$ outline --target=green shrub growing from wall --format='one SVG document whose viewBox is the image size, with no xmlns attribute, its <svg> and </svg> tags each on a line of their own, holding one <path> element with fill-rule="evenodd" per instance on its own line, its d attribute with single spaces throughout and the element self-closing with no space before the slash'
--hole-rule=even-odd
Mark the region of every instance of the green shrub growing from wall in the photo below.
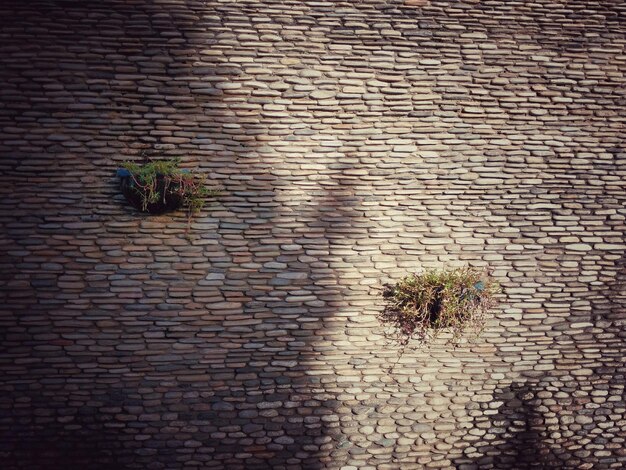
<svg viewBox="0 0 626 470">
<path fill-rule="evenodd" d="M 118 171 L 121 181 L 122 190 L 130 203 L 141 211 L 157 214 L 177 209 L 181 205 L 186 207 L 189 217 L 201 210 L 207 197 L 216 197 L 220 191 L 206 187 L 206 177 L 179 168 L 180 160 L 176 159 L 146 161 L 142 164 L 131 162 L 123 162 L 123 170 Z"/>
</svg>

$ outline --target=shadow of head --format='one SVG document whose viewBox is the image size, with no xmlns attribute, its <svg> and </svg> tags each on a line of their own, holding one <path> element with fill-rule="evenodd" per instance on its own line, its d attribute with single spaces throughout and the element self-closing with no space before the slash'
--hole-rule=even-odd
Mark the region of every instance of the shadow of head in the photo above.
<svg viewBox="0 0 626 470">
<path fill-rule="evenodd" d="M 545 458 L 546 449 L 541 442 L 546 428 L 545 420 L 538 408 L 540 400 L 537 396 L 538 390 L 533 384 L 513 382 L 509 387 L 496 389 L 492 400 L 488 402 L 471 402 L 468 407 L 469 414 L 473 417 L 472 426 L 463 440 L 467 446 L 462 457 L 455 460 L 456 468 L 460 470 L 501 469 L 515 469 L 519 470 L 543 468 L 550 468 Z"/>
</svg>

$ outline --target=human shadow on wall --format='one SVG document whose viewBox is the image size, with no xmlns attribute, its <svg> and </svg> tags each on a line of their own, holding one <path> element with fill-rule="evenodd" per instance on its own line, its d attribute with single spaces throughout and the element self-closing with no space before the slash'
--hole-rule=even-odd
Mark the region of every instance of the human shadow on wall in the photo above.
<svg viewBox="0 0 626 470">
<path fill-rule="evenodd" d="M 565 446 L 573 434 L 571 430 L 562 428 L 575 423 L 577 430 L 589 439 L 599 439 L 597 446 L 608 443 L 608 438 L 591 432 L 593 419 L 591 410 L 585 409 L 586 400 L 580 384 L 569 382 L 558 392 L 558 404 L 553 391 L 555 387 L 548 378 L 527 382 L 515 382 L 509 387 L 495 390 L 493 400 L 483 403 L 470 403 L 466 409 L 473 418 L 471 431 L 462 439 L 466 446 L 462 455 L 451 460 L 457 470 L 507 469 L 516 470 L 577 468 L 589 465 L 584 459 L 587 454 L 577 446 Z M 593 386 L 598 390 L 605 390 L 614 401 L 624 400 L 623 372 L 606 368 L 594 371 L 600 378 Z M 619 435 L 619 429 L 614 427 L 608 431 Z M 553 397 L 552 404 L 546 404 L 546 397 Z M 599 415 L 610 414 L 604 412 Z"/>
<path fill-rule="evenodd" d="M 538 388 L 531 383 L 515 382 L 508 387 L 496 389 L 492 400 L 488 402 L 472 402 L 467 407 L 469 414 L 473 417 L 472 432 L 463 440 L 470 446 L 464 449 L 464 455 L 453 460 L 453 465 L 459 470 L 500 469 L 522 470 L 556 468 L 550 466 L 546 457 L 546 450 L 542 443 L 542 436 L 545 431 L 546 423 L 538 408 L 540 401 L 537 397 Z"/>
<path fill-rule="evenodd" d="M 104 187 L 79 186 L 96 206 L 74 207 L 74 215 L 82 218 L 102 214 L 88 229 L 47 229 L 45 236 L 91 241 L 102 256 L 86 266 L 63 260 L 63 271 L 89 286 L 81 290 L 57 285 L 48 292 L 33 289 L 32 299 L 55 297 L 59 302 L 36 307 L 46 322 L 24 327 L 23 356 L 34 364 L 48 360 L 59 368 L 20 368 L 21 376 L 2 384 L 10 398 L 3 405 L 3 452 L 6 468 L 175 468 L 185 466 L 208 468 L 320 468 L 329 462 L 334 448 L 328 423 L 336 423 L 334 394 L 326 393 L 323 380 L 310 371 L 317 355 L 323 354 L 324 319 L 333 316 L 341 288 L 332 268 L 314 253 L 329 253 L 329 238 L 345 236 L 336 228 L 339 221 L 311 204 L 305 209 L 304 222 L 293 222 L 294 212 L 285 210 L 276 194 L 291 183 L 269 173 L 270 164 L 257 155 L 259 142 L 246 136 L 240 143 L 232 129 L 240 136 L 265 134 L 269 128 L 259 115 L 242 119 L 222 91 L 212 86 L 191 89 L 189 82 L 221 75 L 220 83 L 233 82 L 236 74 L 213 56 L 202 66 L 193 66 L 198 49 L 219 41 L 209 25 L 198 23 L 206 6 L 197 4 L 160 7 L 149 2 L 82 2 L 58 1 L 17 8 L 11 25 L 57 21 L 66 27 L 48 31 L 30 52 L 49 68 L 35 71 L 64 86 L 64 99 L 78 98 L 88 79 L 96 89 L 96 107 L 70 113 L 40 85 L 24 86 L 19 93 L 43 102 L 39 111 L 62 133 L 73 137 L 88 129 L 100 144 L 110 142 L 129 156 L 147 144 L 163 150 L 163 156 L 197 155 L 196 162 L 225 186 L 221 206 L 196 219 L 186 240 L 185 225 L 176 216 L 145 224 L 108 199 L 116 182 Z M 63 152 L 67 161 L 100 175 L 112 175 L 115 168 L 106 152 L 101 159 L 90 160 L 80 142 L 75 153 L 52 146 L 45 153 Z M 59 342 L 59 349 L 39 351 L 42 341 L 35 336 L 43 329 L 70 339 Z M 73 48 L 87 54 L 67 69 L 48 59 Z M 111 50 L 116 69 L 99 63 L 89 50 Z M 138 296 L 120 295 L 117 302 L 98 300 L 114 297 L 119 281 L 130 284 Z M 124 258 L 143 251 L 141 263 L 107 260 L 116 249 Z M 76 297 L 83 305 L 80 318 L 75 318 L 66 299 Z M 339 201 L 327 193 L 327 205 L 350 207 L 350 198 Z M 161 237 L 165 226 L 174 242 L 170 245 Z M 163 240 L 154 250 L 144 239 Z M 45 207 L 52 217 L 63 208 Z M 142 64 L 146 57 L 158 56 L 157 62 Z M 169 261 L 177 252 L 183 261 Z"/>
</svg>

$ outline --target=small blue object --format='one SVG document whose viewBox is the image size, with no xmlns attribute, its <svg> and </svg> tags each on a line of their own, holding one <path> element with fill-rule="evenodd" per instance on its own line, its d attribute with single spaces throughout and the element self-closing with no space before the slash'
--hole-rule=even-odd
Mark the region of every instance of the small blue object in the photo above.
<svg viewBox="0 0 626 470">
<path fill-rule="evenodd" d="M 478 281 L 475 285 L 474 283 L 474 288 L 479 291 L 480 291 L 484 290 L 485 286 L 483 281 Z"/>
</svg>

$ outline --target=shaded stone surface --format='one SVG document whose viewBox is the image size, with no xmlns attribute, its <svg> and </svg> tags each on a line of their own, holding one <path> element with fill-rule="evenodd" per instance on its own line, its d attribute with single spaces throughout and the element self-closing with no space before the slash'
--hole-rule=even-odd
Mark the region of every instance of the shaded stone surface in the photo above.
<svg viewBox="0 0 626 470">
<path fill-rule="evenodd" d="M 626 465 L 625 340 L 626 159 L 624 153 L 625 7 L 616 1 L 276 1 L 8 1 L 0 4 L 0 296 L 0 453 L 4 468 L 127 468 L 422 469 L 622 468 Z M 382 285 L 415 270 L 444 264 L 486 266 L 504 288 L 502 303 L 479 340 L 452 348 L 443 343 L 409 349 L 391 372 L 400 348 L 387 340 L 378 321 Z M 184 212 L 148 217 L 126 206 L 114 174 L 121 161 L 136 158 L 145 149 L 181 159 L 225 188 L 188 227 Z"/>
</svg>

